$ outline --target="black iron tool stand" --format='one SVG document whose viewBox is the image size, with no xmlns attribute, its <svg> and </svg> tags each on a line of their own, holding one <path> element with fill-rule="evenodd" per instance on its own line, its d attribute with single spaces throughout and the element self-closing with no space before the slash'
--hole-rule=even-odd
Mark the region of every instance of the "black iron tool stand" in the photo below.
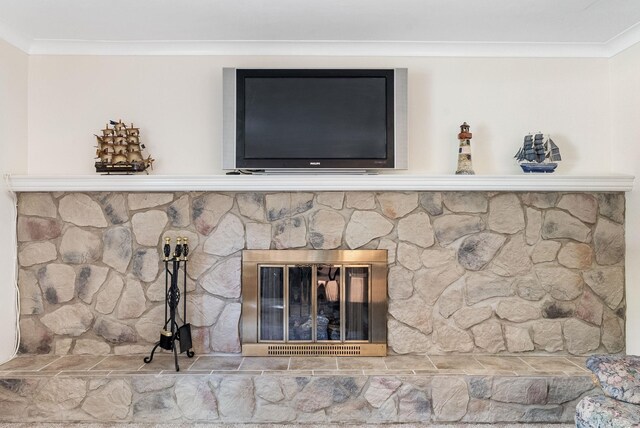
<svg viewBox="0 0 640 428">
<path fill-rule="evenodd" d="M 144 358 L 144 363 L 150 363 L 153 359 L 155 351 L 159 347 L 166 350 L 173 351 L 176 371 L 179 371 L 178 356 L 176 341 L 180 344 L 180 353 L 186 352 L 187 357 L 192 358 L 195 354 L 192 349 L 191 325 L 186 323 L 187 311 L 186 299 L 187 275 L 187 265 L 189 250 L 188 239 L 178 237 L 174 251 L 171 253 L 170 238 L 165 238 L 163 249 L 165 268 L 165 308 L 164 325 L 160 335 L 160 339 L 153 348 L 149 356 Z M 183 325 L 179 327 L 176 319 L 180 298 L 180 289 L 178 285 L 180 274 L 180 265 L 182 261 L 183 285 Z"/>
</svg>

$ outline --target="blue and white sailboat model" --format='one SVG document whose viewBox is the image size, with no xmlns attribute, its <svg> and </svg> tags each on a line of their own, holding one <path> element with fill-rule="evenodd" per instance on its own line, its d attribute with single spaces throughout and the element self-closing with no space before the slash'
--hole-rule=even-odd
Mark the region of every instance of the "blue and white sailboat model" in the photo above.
<svg viewBox="0 0 640 428">
<path fill-rule="evenodd" d="M 524 172 L 532 172 L 553 173 L 557 166 L 557 162 L 562 160 L 558 146 L 549 138 L 545 141 L 542 133 L 538 133 L 533 136 L 530 134 L 525 136 L 523 144 L 514 157 L 518 162 Z"/>
</svg>

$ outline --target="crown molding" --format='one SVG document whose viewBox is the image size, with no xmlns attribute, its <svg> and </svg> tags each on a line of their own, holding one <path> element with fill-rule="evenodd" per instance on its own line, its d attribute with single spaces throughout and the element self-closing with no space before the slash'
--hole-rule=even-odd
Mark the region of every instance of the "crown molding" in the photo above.
<svg viewBox="0 0 640 428">
<path fill-rule="evenodd" d="M 29 51 L 31 55 L 212 55 L 323 56 L 378 56 L 437 57 L 610 57 L 609 50 L 606 45 L 597 43 L 537 43 L 433 42 L 391 41 L 91 41 L 69 40 L 37 40 L 32 41 Z"/>
<path fill-rule="evenodd" d="M 612 57 L 632 46 L 640 42 L 640 22 L 639 22 L 606 42 L 608 53 L 608 57 Z"/>
<path fill-rule="evenodd" d="M 1 39 L 12 45 L 25 53 L 29 54 L 31 46 L 31 41 L 27 38 L 4 23 L 0 21 L 0 39 Z"/>
</svg>

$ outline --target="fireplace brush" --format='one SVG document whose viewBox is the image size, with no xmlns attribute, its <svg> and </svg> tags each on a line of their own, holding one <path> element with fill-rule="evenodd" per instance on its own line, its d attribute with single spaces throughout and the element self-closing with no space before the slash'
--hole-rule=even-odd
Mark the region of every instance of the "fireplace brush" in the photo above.
<svg viewBox="0 0 640 428">
<path fill-rule="evenodd" d="M 195 354 L 192 349 L 191 325 L 186 323 L 187 313 L 186 297 L 187 287 L 187 266 L 189 251 L 188 238 L 177 238 L 173 254 L 171 250 L 171 239 L 167 237 L 163 247 L 165 270 L 165 300 L 164 323 L 160 335 L 160 339 L 153 348 L 149 356 L 144 358 L 144 363 L 150 363 L 153 359 L 155 351 L 159 347 L 166 350 L 173 351 L 176 371 L 179 371 L 176 341 L 180 344 L 180 353 L 186 352 L 187 357 L 192 358 Z M 183 290 L 183 325 L 179 327 L 176 318 L 178 314 L 178 308 L 181 296 L 179 285 L 181 261 L 182 262 Z"/>
</svg>

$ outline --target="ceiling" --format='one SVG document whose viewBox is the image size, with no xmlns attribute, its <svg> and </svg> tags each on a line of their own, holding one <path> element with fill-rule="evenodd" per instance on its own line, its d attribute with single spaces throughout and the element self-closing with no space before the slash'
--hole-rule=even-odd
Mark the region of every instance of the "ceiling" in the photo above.
<svg viewBox="0 0 640 428">
<path fill-rule="evenodd" d="M 240 53 L 300 53 L 322 54 L 327 53 L 348 54 L 353 50 L 361 54 L 437 54 L 472 55 L 497 54 L 516 55 L 523 50 L 527 55 L 572 56 L 611 56 L 640 40 L 640 0 L 179 0 L 0 0 L 0 37 L 31 54 L 94 53 L 187 53 L 227 53 L 234 50 Z"/>
</svg>

